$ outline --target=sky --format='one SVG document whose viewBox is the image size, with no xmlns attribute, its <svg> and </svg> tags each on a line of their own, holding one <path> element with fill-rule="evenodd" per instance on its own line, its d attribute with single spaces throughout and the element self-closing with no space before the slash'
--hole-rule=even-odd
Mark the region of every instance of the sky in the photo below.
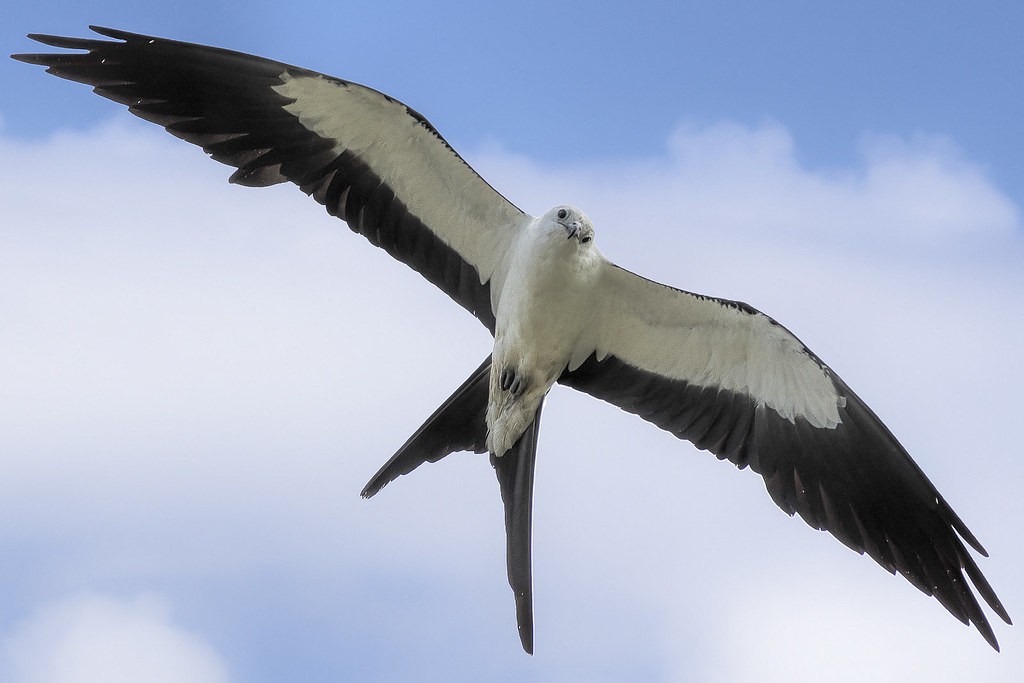
<svg viewBox="0 0 1024 683">
<path fill-rule="evenodd" d="M 1024 667 L 1024 635 L 996 620 L 1000 654 L 911 585 L 776 509 L 760 480 L 604 403 L 559 386 L 548 396 L 540 438 L 534 517 L 535 657 L 521 652 L 505 570 L 502 510 L 494 476 L 484 457 L 459 453 L 396 481 L 369 502 L 357 495 L 371 475 L 490 351 L 488 332 L 440 292 L 355 234 L 292 186 L 254 190 L 228 185 L 229 169 L 83 88 L 7 58 L 0 69 L 0 469 L 0 680 L 14 683 L 364 681 L 1015 681 Z M 535 215 L 558 203 L 576 203 L 592 217 L 602 253 L 630 270 L 684 289 L 746 301 L 786 324 L 872 406 L 990 552 L 978 562 L 1013 617 L 1021 618 L 1024 465 L 1018 437 L 1024 315 L 1024 93 L 1024 10 L 1019 3 L 931 3 L 926 14 L 888 3 L 559 3 L 464 8 L 457 3 L 181 2 L 39 2 L 6 7 L 0 38 L 7 53 L 34 51 L 29 32 L 83 36 L 93 23 L 252 52 L 371 85 L 423 112 L 476 170 L 517 205 Z"/>
</svg>

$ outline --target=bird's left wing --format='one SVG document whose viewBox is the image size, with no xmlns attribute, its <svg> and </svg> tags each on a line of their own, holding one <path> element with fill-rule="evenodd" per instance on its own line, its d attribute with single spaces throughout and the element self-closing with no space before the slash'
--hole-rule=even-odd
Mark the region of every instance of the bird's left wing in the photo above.
<svg viewBox="0 0 1024 683">
<path fill-rule="evenodd" d="M 494 307 L 503 274 L 503 256 L 527 217 L 476 174 L 422 115 L 387 95 L 358 84 L 243 53 L 92 26 L 95 31 L 116 41 L 35 35 L 29 37 L 51 46 L 85 51 L 74 53 L 12 55 L 18 60 L 43 65 L 54 75 L 92 85 L 95 93 L 126 105 L 133 114 L 163 126 L 172 134 L 202 147 L 212 158 L 237 168 L 230 181 L 249 186 L 264 186 L 291 181 L 377 246 L 414 268 L 494 330 Z"/>
<path fill-rule="evenodd" d="M 886 427 L 849 387 L 784 327 L 746 304 L 696 295 L 652 282 L 606 262 L 592 300 L 592 317 L 560 382 L 612 403 L 722 458 L 761 474 L 774 501 L 790 515 L 797 513 L 812 527 L 827 530 L 858 553 L 867 553 L 890 572 L 899 572 L 922 591 L 937 598 L 958 620 L 974 623 L 989 643 L 998 650 L 995 636 L 963 573 L 997 614 L 1009 623 L 1008 615 L 960 538 L 985 555 L 983 548 Z"/>
</svg>

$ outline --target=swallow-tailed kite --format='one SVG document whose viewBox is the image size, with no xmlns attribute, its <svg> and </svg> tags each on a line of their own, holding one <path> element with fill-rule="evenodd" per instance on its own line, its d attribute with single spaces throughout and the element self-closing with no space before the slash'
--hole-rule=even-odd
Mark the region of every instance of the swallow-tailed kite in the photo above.
<svg viewBox="0 0 1024 683">
<path fill-rule="evenodd" d="M 421 114 L 387 95 L 349 81 L 233 51 L 93 27 L 109 40 L 30 35 L 37 42 L 78 52 L 13 55 L 17 60 L 45 66 L 50 74 L 92 85 L 95 93 L 126 105 L 129 111 L 200 147 L 215 159 L 236 168 L 229 181 L 255 187 L 291 181 L 368 240 L 416 270 L 478 318 L 494 337 L 493 353 L 388 461 L 361 493 L 368 498 L 396 477 L 460 449 L 490 453 L 505 509 L 508 579 L 514 593 L 522 647 L 532 653 L 531 504 L 539 418 L 545 396 L 556 382 L 606 400 L 738 466 L 758 472 L 778 506 L 903 576 L 998 648 L 996 638 L 967 580 L 1000 618 L 1011 620 L 963 543 L 985 556 L 985 550 L 881 421 L 828 366 L 779 323 L 746 304 L 691 293 L 645 279 L 609 262 L 596 247 L 593 224 L 580 209 L 562 204 L 537 217 L 522 212 L 477 175 Z"/>
</svg>

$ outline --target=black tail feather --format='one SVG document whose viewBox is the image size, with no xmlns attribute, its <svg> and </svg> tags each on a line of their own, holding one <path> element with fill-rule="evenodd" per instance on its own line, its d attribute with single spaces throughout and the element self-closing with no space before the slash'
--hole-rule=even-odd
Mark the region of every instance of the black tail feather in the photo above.
<svg viewBox="0 0 1024 683">
<path fill-rule="evenodd" d="M 371 479 L 360 494 L 369 499 L 387 484 L 402 475 L 410 473 L 425 462 L 436 462 L 452 452 L 466 450 L 482 453 L 486 451 L 486 418 L 491 360 L 489 356 L 470 376 L 424 423 Z M 490 461 L 496 471 L 505 514 L 508 582 L 515 596 L 518 629 L 523 648 L 528 653 L 533 654 L 532 565 L 531 552 L 532 497 L 537 444 L 542 403 L 537 409 L 532 423 L 507 453 L 500 457 L 491 455 Z"/>
<path fill-rule="evenodd" d="M 510 450 L 501 457 L 491 456 L 490 460 L 496 471 L 504 506 L 506 527 L 508 580 L 515 597 L 518 629 L 523 648 L 528 654 L 533 654 L 532 563 L 531 554 L 532 503 L 536 452 L 542 406 L 541 402 L 531 424 Z"/>
<path fill-rule="evenodd" d="M 388 483 L 400 476 L 411 472 L 425 462 L 436 462 L 452 452 L 467 450 L 482 453 L 486 451 L 486 414 L 491 356 L 485 360 L 455 392 L 442 404 L 371 479 L 361 492 L 362 497 L 370 498 Z"/>
</svg>

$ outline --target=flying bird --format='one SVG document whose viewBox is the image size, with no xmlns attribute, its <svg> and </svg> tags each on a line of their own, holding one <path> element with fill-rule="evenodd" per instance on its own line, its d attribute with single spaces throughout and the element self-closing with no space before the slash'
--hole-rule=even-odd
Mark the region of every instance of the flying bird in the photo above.
<svg viewBox="0 0 1024 683">
<path fill-rule="evenodd" d="M 975 627 L 996 651 L 999 645 L 975 593 L 1008 625 L 1009 616 L 964 544 L 987 557 L 986 551 L 888 429 L 846 383 L 785 327 L 747 304 L 684 291 L 643 278 L 612 263 L 597 248 L 593 223 L 580 208 L 561 204 L 536 217 L 517 208 L 476 173 L 421 114 L 388 95 L 356 83 L 248 54 L 92 26 L 110 40 L 30 34 L 39 43 L 73 52 L 12 55 L 57 76 L 91 85 L 94 91 L 202 149 L 214 159 L 236 168 L 229 181 L 256 188 L 290 181 L 371 242 L 417 271 L 475 316 L 495 338 L 492 353 L 372 478 L 361 493 L 369 498 L 395 478 L 461 449 L 488 454 L 498 479 L 505 514 L 508 579 L 514 594 L 520 639 L 526 652 L 533 652 L 531 518 L 534 469 L 541 412 L 547 394 L 556 382 L 603 399 L 733 464 L 760 474 L 773 501 L 789 515 L 797 515 L 935 598 L 956 618 Z"/>
</svg>

